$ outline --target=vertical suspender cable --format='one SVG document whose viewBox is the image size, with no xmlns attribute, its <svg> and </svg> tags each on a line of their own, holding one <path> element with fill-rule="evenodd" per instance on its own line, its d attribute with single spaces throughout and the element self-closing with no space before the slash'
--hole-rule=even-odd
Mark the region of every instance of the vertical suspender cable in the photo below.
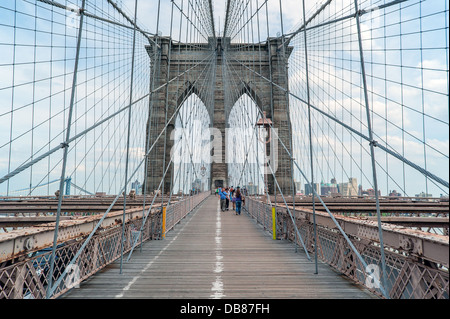
<svg viewBox="0 0 450 319">
<path fill-rule="evenodd" d="M 292 125 L 290 115 L 289 92 L 289 83 L 288 70 L 286 56 L 286 45 L 282 44 L 282 66 L 284 70 L 282 73 L 284 74 L 286 89 L 285 94 L 284 92 L 286 103 L 285 107 L 286 109 L 286 117 L 288 124 L 288 128 L 289 136 L 288 136 L 291 152 L 293 153 Z M 291 178 L 291 184 L 292 200 L 294 219 L 296 223 L 295 214 L 295 196 L 294 175 L 294 171 L 293 158 L 291 158 L 289 162 L 291 175 L 290 180 Z M 281 0 L 279 0 L 280 19 L 281 33 L 281 42 L 285 44 L 284 37 L 284 29 L 283 20 L 282 5 Z M 295 238 L 295 247 L 297 251 L 297 238 Z"/>
<path fill-rule="evenodd" d="M 370 142 L 370 147 L 372 167 L 374 188 L 375 193 L 378 228 L 380 244 L 380 250 L 382 262 L 383 278 L 383 283 L 384 287 L 383 291 L 386 298 L 389 298 L 389 296 L 385 289 L 387 289 L 387 276 L 385 254 L 384 250 L 383 233 L 381 221 L 380 205 L 379 200 L 378 187 L 376 169 L 375 154 L 374 147 L 373 134 L 371 120 L 368 97 L 365 67 L 364 57 L 363 52 L 361 31 L 359 11 L 358 6 L 358 0 L 354 0 L 355 10 L 356 15 L 355 16 L 358 34 L 358 41 L 360 57 L 361 67 L 361 74 L 363 82 L 365 103 L 367 120 L 367 124 Z"/>
<path fill-rule="evenodd" d="M 171 57 L 172 29 L 173 19 L 173 11 L 174 3 L 172 2 L 171 10 L 170 31 L 170 35 L 169 39 L 167 57 L 166 76 L 166 80 L 165 84 L 169 82 L 170 75 Z M 165 111 L 164 126 L 168 125 L 167 121 L 168 115 L 168 103 L 169 85 L 166 85 L 165 100 Z M 163 163 L 163 173 L 166 165 L 167 141 L 167 128 L 164 133 L 164 140 Z M 161 207 L 165 206 L 164 205 L 165 181 L 165 178 L 163 177 L 162 187 L 161 192 Z M 159 6 L 160 8 L 160 0 L 159 0 L 158 9 L 158 21 L 159 19 L 160 11 Z M 170 166 L 170 162 L 168 165 Z"/>
<path fill-rule="evenodd" d="M 306 78 L 306 82 L 308 113 L 309 146 L 310 158 L 311 179 L 310 183 L 311 189 L 314 190 L 314 177 L 313 154 L 312 138 L 311 117 L 310 90 L 309 83 L 309 69 L 308 52 L 307 41 L 306 28 L 303 28 L 304 40 L 305 68 Z M 315 207 L 315 193 L 316 192 L 312 191 L 313 220 L 314 251 L 315 261 L 315 274 L 318 274 L 318 258 L 317 253 L 318 248 L 317 237 L 316 212 Z M 306 21 L 305 4 L 305 0 L 302 0 L 303 14 L 303 18 L 304 24 Z"/>
<path fill-rule="evenodd" d="M 120 274 L 122 274 L 123 263 L 124 241 L 125 229 L 126 207 L 128 175 L 129 155 L 130 143 L 131 119 L 131 113 L 132 109 L 131 106 L 133 98 L 133 86 L 135 54 L 136 29 L 137 17 L 137 8 L 138 0 L 135 0 L 135 12 L 134 21 L 133 40 L 132 53 L 131 70 L 130 89 L 129 104 L 130 106 L 128 112 L 128 127 L 127 136 L 126 157 L 125 168 L 124 191 L 123 196 L 124 200 L 123 207 L 122 228 L 121 241 L 121 246 L 120 269 Z"/>
<path fill-rule="evenodd" d="M 82 5 L 79 10 L 80 16 L 79 30 L 78 34 L 76 52 L 72 85 L 67 125 L 66 138 L 64 142 L 61 146 L 63 149 L 63 160 L 60 180 L 58 202 L 56 221 L 55 226 L 53 243 L 51 256 L 50 259 L 50 270 L 48 274 L 48 283 L 46 295 L 47 299 L 51 298 L 52 291 L 53 275 L 58 234 L 63 194 L 66 167 L 67 163 L 68 146 L 68 141 L 70 137 L 71 126 L 75 95 L 75 91 L 77 83 L 77 78 L 79 57 L 83 28 L 85 0 L 82 0 Z"/>
</svg>

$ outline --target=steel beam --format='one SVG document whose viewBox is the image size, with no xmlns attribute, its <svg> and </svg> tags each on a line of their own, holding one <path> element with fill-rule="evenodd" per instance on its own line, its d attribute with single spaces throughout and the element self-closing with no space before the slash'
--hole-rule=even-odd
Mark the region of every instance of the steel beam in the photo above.
<svg viewBox="0 0 450 319">
<path fill-rule="evenodd" d="M 50 247 L 53 243 L 53 239 L 55 228 L 55 223 L 51 223 L 44 226 L 31 227 L 0 234 L 0 262 L 23 256 L 28 253 Z M 97 215 L 73 219 L 65 220 L 60 220 L 57 244 L 77 239 L 90 234 L 102 216 Z M 103 230 L 121 226 L 122 224 L 122 210 L 109 213 L 100 226 L 98 230 Z M 142 218 L 142 207 L 127 210 L 125 216 L 125 223 L 134 220 Z M 160 209 L 160 205 L 155 205 L 152 210 L 152 214 Z M 149 205 L 146 209 L 150 209 Z"/>
<path fill-rule="evenodd" d="M 409 228 L 393 224 L 383 223 L 382 228 L 384 241 L 384 245 L 389 248 L 410 253 L 412 255 L 432 261 L 449 268 L 449 236 L 428 233 L 424 231 Z M 378 229 L 377 222 L 378 221 L 344 216 L 335 214 L 334 217 L 345 232 L 349 236 L 355 237 L 373 242 L 379 243 Z M 336 225 L 330 217 L 328 213 L 321 212 L 316 210 L 316 221 L 317 225 L 330 229 L 337 229 Z M 298 220 L 313 223 L 313 210 L 296 207 L 295 211 L 295 215 Z M 281 212 L 287 209 L 282 205 L 278 205 L 277 211 Z"/>
</svg>

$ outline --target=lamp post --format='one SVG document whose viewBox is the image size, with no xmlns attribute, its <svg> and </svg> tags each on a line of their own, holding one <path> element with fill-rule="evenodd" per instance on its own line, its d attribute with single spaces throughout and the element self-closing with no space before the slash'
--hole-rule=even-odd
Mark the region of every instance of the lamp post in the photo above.
<svg viewBox="0 0 450 319">
<path fill-rule="evenodd" d="M 201 172 L 200 174 L 202 177 L 201 186 L 201 190 L 204 191 L 205 191 L 204 187 L 203 186 L 203 180 L 206 174 L 206 168 L 203 164 L 202 162 Z"/>
<path fill-rule="evenodd" d="M 263 114 L 263 117 L 258 120 L 256 124 L 257 127 L 258 125 L 258 140 L 260 140 L 259 135 L 260 128 L 264 128 L 263 129 L 268 131 L 269 137 L 269 141 L 265 140 L 263 141 L 264 143 L 264 161 L 266 158 L 267 152 L 266 148 L 266 144 L 271 141 L 270 140 L 270 128 L 272 124 L 272 121 L 266 116 L 266 112 L 264 110 Z M 265 171 L 263 172 L 264 178 L 264 188 L 266 188 L 266 173 Z M 269 193 L 269 188 L 267 184 L 267 201 L 268 203 Z M 259 162 L 258 160 L 258 164 L 259 166 Z M 264 163 L 265 165 L 265 160 Z"/>
</svg>

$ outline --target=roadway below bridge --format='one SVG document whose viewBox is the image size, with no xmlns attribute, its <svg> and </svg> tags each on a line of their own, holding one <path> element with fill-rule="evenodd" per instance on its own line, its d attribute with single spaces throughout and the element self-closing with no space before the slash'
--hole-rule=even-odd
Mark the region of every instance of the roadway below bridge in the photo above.
<svg viewBox="0 0 450 319">
<path fill-rule="evenodd" d="M 309 261 L 301 250 L 296 252 L 293 244 L 284 240 L 275 240 L 244 212 L 238 216 L 232 210 L 220 212 L 218 197 L 210 196 L 201 205 L 178 224 L 172 231 L 168 232 L 164 240 L 150 241 L 145 242 L 141 250 L 137 247 L 131 259 L 123 264 L 123 273 L 119 274 L 120 262 L 116 261 L 61 297 L 65 299 L 76 298 L 165 298 L 211 299 L 232 298 L 248 299 L 253 298 L 305 298 L 323 299 L 327 298 L 366 299 L 376 297 L 363 287 L 352 282 L 325 264 L 319 262 L 319 274 L 314 274 L 314 262 Z"/>
</svg>

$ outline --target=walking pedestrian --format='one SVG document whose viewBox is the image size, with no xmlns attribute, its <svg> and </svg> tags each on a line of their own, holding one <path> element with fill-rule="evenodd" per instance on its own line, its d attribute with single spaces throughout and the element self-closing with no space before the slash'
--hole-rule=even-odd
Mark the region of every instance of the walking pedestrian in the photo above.
<svg viewBox="0 0 450 319">
<path fill-rule="evenodd" d="M 228 188 L 225 189 L 226 199 L 226 210 L 230 210 L 229 209 L 230 193 Z"/>
<path fill-rule="evenodd" d="M 220 188 L 219 191 L 220 201 L 220 205 L 221 211 L 225 211 L 226 205 L 226 195 L 225 191 Z"/>
<path fill-rule="evenodd" d="M 234 190 L 233 186 L 231 186 L 230 193 L 230 198 L 232 202 L 233 206 L 233 212 L 235 209 L 235 196 L 234 198 L 235 188 Z"/>
<path fill-rule="evenodd" d="M 235 207 L 236 215 L 240 215 L 241 213 L 241 209 L 242 205 L 245 205 L 245 198 L 242 194 L 239 187 L 237 187 L 235 194 Z"/>
</svg>

